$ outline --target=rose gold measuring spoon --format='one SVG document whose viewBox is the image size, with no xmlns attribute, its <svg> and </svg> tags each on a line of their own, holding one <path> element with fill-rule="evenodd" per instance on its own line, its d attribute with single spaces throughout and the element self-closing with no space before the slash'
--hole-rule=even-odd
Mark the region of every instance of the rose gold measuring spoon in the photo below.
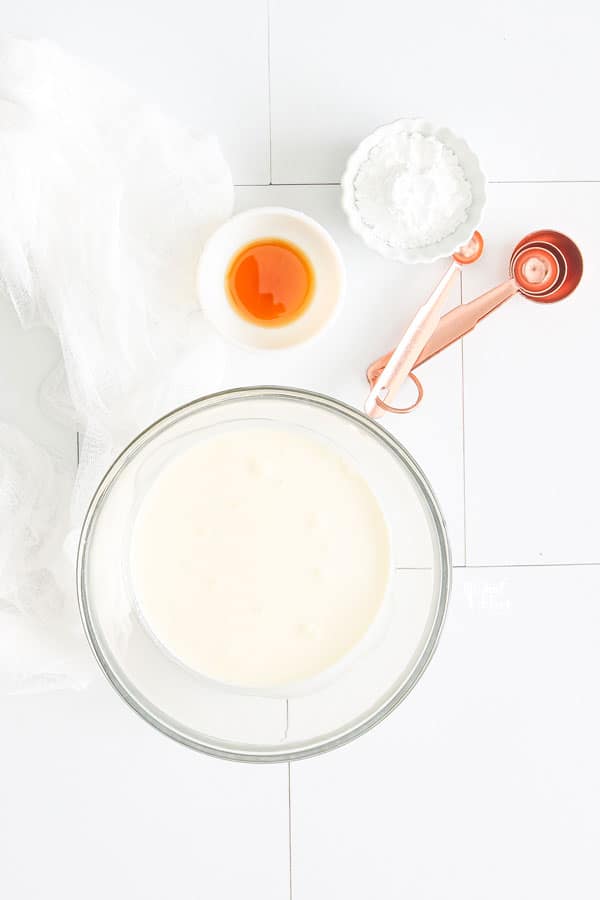
<svg viewBox="0 0 600 900">
<path fill-rule="evenodd" d="M 480 233 L 475 231 L 469 242 L 463 246 L 454 254 L 450 265 L 429 297 L 416 313 L 395 350 L 373 364 L 368 371 L 382 363 L 373 382 L 369 376 L 371 390 L 365 404 L 365 412 L 372 418 L 381 417 L 385 411 L 407 412 L 420 403 L 421 395 L 411 407 L 399 410 L 388 406 L 396 392 L 409 376 L 419 386 L 411 372 L 422 350 L 440 322 L 441 311 L 457 275 L 463 266 L 477 261 L 483 253 L 484 243 Z"/>
<path fill-rule="evenodd" d="M 583 260 L 577 245 L 564 234 L 551 230 L 541 230 L 525 236 L 512 251 L 509 267 L 509 279 L 470 302 L 456 307 L 441 318 L 436 329 L 423 348 L 412 368 L 416 368 L 474 329 L 479 322 L 511 297 L 518 293 L 538 302 L 549 303 L 563 299 L 572 293 L 580 282 L 583 271 Z M 412 370 L 410 376 L 417 386 L 418 394 L 416 402 L 406 409 L 397 409 L 378 399 L 376 404 L 386 411 L 403 413 L 415 408 L 422 399 L 424 389 Z M 373 388 L 392 354 L 388 354 L 373 363 L 366 372 L 369 383 Z"/>
</svg>

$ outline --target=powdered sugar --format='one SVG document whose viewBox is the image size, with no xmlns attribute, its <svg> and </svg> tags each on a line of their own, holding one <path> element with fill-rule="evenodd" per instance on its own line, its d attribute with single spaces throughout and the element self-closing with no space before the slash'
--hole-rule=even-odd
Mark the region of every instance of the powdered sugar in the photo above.
<svg viewBox="0 0 600 900">
<path fill-rule="evenodd" d="M 454 151 L 436 137 L 413 132 L 400 132 L 385 136 L 371 151 L 358 170 L 354 182 L 354 196 L 356 207 L 365 225 L 373 229 L 378 238 L 392 247 L 407 249 L 425 247 L 437 243 L 452 234 L 467 218 L 472 201 L 471 187 Z"/>
</svg>

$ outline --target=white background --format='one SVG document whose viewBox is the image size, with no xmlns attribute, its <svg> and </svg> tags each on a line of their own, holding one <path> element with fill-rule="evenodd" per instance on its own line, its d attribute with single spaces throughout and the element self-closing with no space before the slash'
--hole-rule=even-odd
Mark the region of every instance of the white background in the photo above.
<svg viewBox="0 0 600 900">
<path fill-rule="evenodd" d="M 456 581 L 440 648 L 420 684 L 393 716 L 359 741 L 330 755 L 292 765 L 257 768 L 216 761 L 177 746 L 139 721 L 99 677 L 87 693 L 1 699 L 0 895 L 7 900 L 201 900 L 321 900 L 367 898 L 426 900 L 592 900 L 600 895 L 598 865 L 600 622 L 600 431 L 598 424 L 600 301 L 600 129 L 596 107 L 599 16 L 591 0 L 509 0 L 471 4 L 344 0 L 256 0 L 128 0 L 82 3 L 75 0 L 1 0 L 2 27 L 21 34 L 50 37 L 121 76 L 194 128 L 216 131 L 235 174 L 238 208 L 274 202 L 304 209 L 329 228 L 342 248 L 350 278 L 346 304 L 338 326 L 318 344 L 277 361 L 231 352 L 227 385 L 271 382 L 318 389 L 360 406 L 366 393 L 365 366 L 391 346 L 444 265 L 408 268 L 378 259 L 350 233 L 340 210 L 338 183 L 345 159 L 357 141 L 381 122 L 416 113 L 450 126 L 470 140 L 492 181 L 485 221 L 485 259 L 465 272 L 453 302 L 466 301 L 504 278 L 512 245 L 535 227 L 558 227 L 578 241 L 585 258 L 585 277 L 575 296 L 553 307 L 513 298 L 470 336 L 423 368 L 425 403 L 411 416 L 385 421 L 426 470 L 445 510 L 453 551 Z M 31 436 L 75 454 L 75 438 L 44 417 L 38 406 L 38 387 L 58 354 L 50 335 L 22 332 L 6 300 L 0 304 L 0 418 L 16 422 Z"/>
</svg>

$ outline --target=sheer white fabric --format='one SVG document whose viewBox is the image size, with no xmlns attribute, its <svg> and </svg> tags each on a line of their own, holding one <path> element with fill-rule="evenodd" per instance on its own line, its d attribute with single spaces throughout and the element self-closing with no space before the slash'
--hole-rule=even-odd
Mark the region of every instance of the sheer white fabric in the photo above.
<svg viewBox="0 0 600 900">
<path fill-rule="evenodd" d="M 223 346 L 202 319 L 195 296 L 195 268 L 205 237 L 232 212 L 233 194 L 230 173 L 214 138 L 197 138 L 107 74 L 69 57 L 49 42 L 3 39 L 0 44 L 0 291 L 11 299 L 24 327 L 42 322 L 57 332 L 64 363 L 44 384 L 43 401 L 80 433 L 80 465 L 74 481 L 47 453 L 8 425 L 0 430 L 2 477 L 0 488 L 0 669 L 4 686 L 14 690 L 86 681 L 79 668 L 79 633 L 75 615 L 74 550 L 78 526 L 95 485 L 116 454 L 144 426 L 169 409 L 220 386 Z"/>
</svg>

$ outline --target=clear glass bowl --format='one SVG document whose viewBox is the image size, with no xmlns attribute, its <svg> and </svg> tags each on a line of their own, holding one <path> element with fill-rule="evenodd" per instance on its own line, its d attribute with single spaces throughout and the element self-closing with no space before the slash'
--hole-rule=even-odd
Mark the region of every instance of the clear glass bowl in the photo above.
<svg viewBox="0 0 600 900">
<path fill-rule="evenodd" d="M 87 514 L 80 539 L 77 578 L 81 615 L 90 644 L 109 681 L 136 712 L 165 734 L 193 748 L 224 758 L 260 762 L 293 760 L 330 750 L 365 732 L 392 711 L 413 688 L 433 655 L 443 623 L 450 589 L 450 554 L 443 517 L 426 478 L 409 453 L 384 429 L 354 409 L 328 397 L 305 391 L 270 386 L 227 391 L 200 399 L 170 413 L 140 434 L 119 456 L 98 487 Z M 278 693 L 243 690 L 211 680 L 177 663 L 151 635 L 138 612 L 131 587 L 128 550 L 136 511 L 152 476 L 177 452 L 198 439 L 228 428 L 253 425 L 304 428 L 351 458 L 379 500 L 389 526 L 393 567 L 390 586 L 378 620 L 344 662 L 306 687 Z"/>
</svg>

